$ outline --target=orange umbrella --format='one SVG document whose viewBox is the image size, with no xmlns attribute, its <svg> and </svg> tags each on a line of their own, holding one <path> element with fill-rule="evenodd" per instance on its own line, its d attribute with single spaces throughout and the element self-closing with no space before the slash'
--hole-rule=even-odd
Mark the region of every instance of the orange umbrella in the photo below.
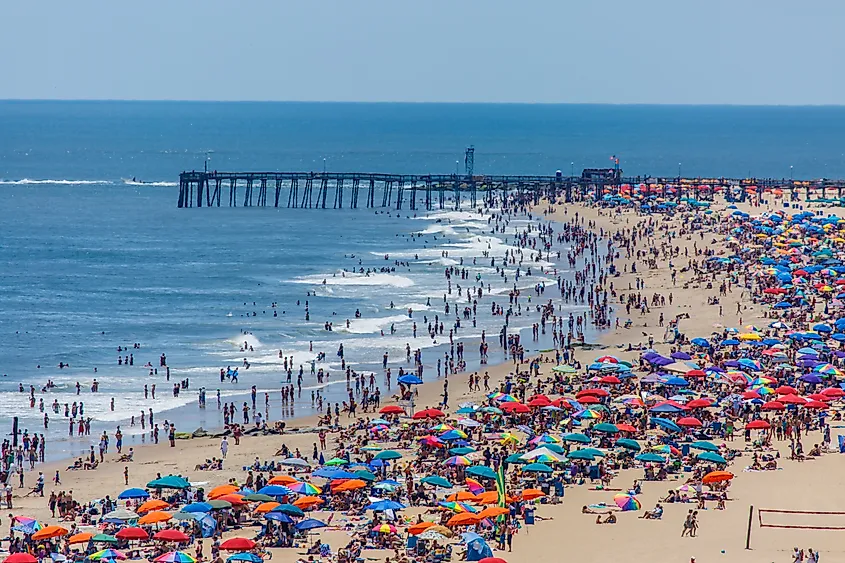
<svg viewBox="0 0 845 563">
<path fill-rule="evenodd" d="M 226 494 L 218 497 L 217 500 L 223 500 L 229 502 L 233 505 L 243 505 L 249 503 L 244 499 L 243 495 L 231 493 L 230 494 Z"/>
<path fill-rule="evenodd" d="M 705 484 L 709 484 L 732 480 L 734 478 L 734 474 L 730 472 L 726 471 L 714 471 L 705 475 L 701 481 Z"/>
<path fill-rule="evenodd" d="M 499 500 L 497 491 L 487 491 L 478 495 L 474 502 L 478 504 L 496 504 Z M 513 502 L 514 499 L 509 495 L 506 495 L 506 502 Z"/>
<path fill-rule="evenodd" d="M 299 508 L 311 507 L 312 506 L 324 503 L 323 499 L 315 496 L 304 496 L 291 503 L 295 506 Z"/>
<path fill-rule="evenodd" d="M 299 482 L 298 480 L 293 477 L 289 475 L 278 475 L 273 477 L 269 480 L 268 484 L 279 485 L 287 485 Z"/>
<path fill-rule="evenodd" d="M 448 496 L 445 500 L 454 502 L 459 501 L 472 501 L 477 499 L 476 495 L 468 491 L 459 491 Z"/>
<path fill-rule="evenodd" d="M 68 534 L 68 530 L 60 526 L 55 525 L 49 525 L 34 533 L 31 537 L 34 540 L 40 540 L 47 539 L 64 536 Z"/>
<path fill-rule="evenodd" d="M 256 507 L 255 512 L 263 514 L 271 511 L 275 508 L 281 505 L 280 503 L 276 502 L 265 502 L 260 504 Z"/>
<path fill-rule="evenodd" d="M 358 479 L 350 479 L 338 485 L 331 490 L 334 492 L 343 492 L 356 490 L 367 487 L 367 483 L 362 480 Z"/>
<path fill-rule="evenodd" d="M 472 525 L 476 524 L 481 520 L 477 514 L 470 513 L 460 513 L 455 515 L 448 520 L 447 526 L 451 526 Z"/>
<path fill-rule="evenodd" d="M 72 536 L 68 539 L 69 544 L 73 544 L 86 543 L 93 538 L 93 534 L 85 532 L 79 533 Z"/>
<path fill-rule="evenodd" d="M 525 489 L 522 493 L 522 499 L 527 501 L 546 496 L 546 494 L 541 491 L 537 489 Z"/>
<path fill-rule="evenodd" d="M 495 518 L 501 515 L 509 514 L 509 510 L 504 507 L 492 506 L 485 509 L 476 515 L 480 519 L 491 518 Z"/>
<path fill-rule="evenodd" d="M 427 529 L 433 526 L 434 524 L 433 522 L 423 521 L 424 522 L 417 523 L 410 526 L 407 530 L 410 535 L 419 535 Z"/>
<path fill-rule="evenodd" d="M 233 485 L 228 484 L 226 485 L 217 486 L 208 493 L 208 498 L 213 500 L 221 497 L 225 495 L 237 492 L 239 489 L 238 487 Z"/>
<path fill-rule="evenodd" d="M 169 520 L 173 517 L 170 513 L 162 511 L 153 511 L 146 514 L 139 519 L 138 523 L 142 525 L 145 524 L 150 524 L 164 522 Z"/>
<path fill-rule="evenodd" d="M 170 507 L 170 504 L 162 500 L 158 499 L 153 499 L 145 502 L 135 511 L 139 514 L 152 511 L 161 510 L 165 509 Z"/>
</svg>

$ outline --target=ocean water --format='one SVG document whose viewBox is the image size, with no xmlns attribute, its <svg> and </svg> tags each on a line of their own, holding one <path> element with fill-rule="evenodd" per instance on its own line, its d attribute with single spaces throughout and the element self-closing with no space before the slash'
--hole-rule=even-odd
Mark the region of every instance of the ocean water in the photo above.
<svg viewBox="0 0 845 563">
<path fill-rule="evenodd" d="M 461 263 L 491 285 L 494 295 L 479 303 L 478 326 L 461 330 L 472 365 L 482 329 L 491 337 L 491 359 L 502 358 L 494 343 L 502 321 L 489 315 L 490 301 L 506 301 L 507 286 L 482 255 L 502 256 L 513 236 L 490 233 L 486 215 L 464 211 L 310 210 L 222 208 L 176 209 L 178 172 L 204 166 L 220 170 L 321 170 L 447 173 L 462 165 L 465 145 L 476 145 L 476 173 L 542 173 L 606 165 L 614 153 L 627 174 L 675 175 L 680 162 L 684 175 L 766 176 L 825 177 L 845 177 L 844 108 L 798 108 L 349 104 L 251 104 L 83 102 L 0 102 L 0 391 L 0 429 L 7 430 L 14 414 L 30 432 L 43 430 L 42 415 L 17 388 L 19 383 L 39 389 L 49 378 L 58 386 L 43 396 L 45 403 L 82 401 L 96 434 L 119 424 L 129 434 L 128 417 L 152 406 L 157 421 L 176 420 L 180 430 L 221 425 L 214 397 L 216 388 L 240 405 L 251 384 L 271 394 L 271 420 L 311 412 L 310 391 L 318 386 L 306 364 L 318 350 L 328 355 L 320 365 L 334 374 L 324 392 L 328 401 L 342 400 L 347 392 L 336 351 L 341 341 L 353 369 L 379 371 L 383 352 L 389 352 L 394 373 L 404 362 L 404 345 L 422 349 L 428 380 L 448 338 L 429 341 L 422 318 L 443 317 L 444 267 Z M 281 410 L 277 391 L 285 377 L 279 365 L 278 350 L 306 366 L 303 396 L 294 409 Z M 48 408 L 50 455 L 70 455 L 87 450 L 92 438 L 67 438 L 67 419 Z M 518 285 L 526 290 L 568 272 L 546 262 L 545 273 L 522 278 Z M 236 386 L 219 382 L 219 368 L 240 365 L 246 356 L 251 363 Z M 117 366 L 117 347 L 137 342 L 134 366 Z M 173 377 L 150 376 L 147 361 L 157 367 L 159 354 L 166 353 Z M 362 275 L 343 270 L 392 268 L 395 260 L 411 262 L 393 271 Z M 207 387 L 209 409 L 196 409 L 196 388 Z M 191 379 L 191 391 L 172 397 L 173 382 Z M 157 400 L 144 401 L 142 387 L 156 383 Z M 517 329 L 537 320 L 529 317 L 514 320 Z M 88 392 L 95 376 L 101 393 Z M 309 300 L 310 320 L 305 320 L 305 300 Z M 239 351 L 245 340 L 255 351 Z M 419 338 L 410 334 L 416 320 Z M 328 320 L 336 330 L 323 330 Z"/>
</svg>

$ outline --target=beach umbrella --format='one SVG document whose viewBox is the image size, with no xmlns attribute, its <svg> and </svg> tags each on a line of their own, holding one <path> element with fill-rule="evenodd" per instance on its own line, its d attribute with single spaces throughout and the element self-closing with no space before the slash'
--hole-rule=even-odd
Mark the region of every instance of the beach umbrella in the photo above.
<svg viewBox="0 0 845 563">
<path fill-rule="evenodd" d="M 651 421 L 656 424 L 669 431 L 676 432 L 681 432 L 682 430 L 676 423 L 668 419 L 660 418 L 652 418 Z"/>
<path fill-rule="evenodd" d="M 465 502 L 457 501 L 442 501 L 438 503 L 438 505 L 453 511 L 457 513 L 465 513 L 463 512 L 475 513 L 479 511 Z"/>
<path fill-rule="evenodd" d="M 710 442 L 704 441 L 695 441 L 690 444 L 690 448 L 701 449 L 699 450 L 718 452 L 720 447 Z"/>
<path fill-rule="evenodd" d="M 275 498 L 269 495 L 257 493 L 251 493 L 244 496 L 243 499 L 250 502 L 270 502 L 275 500 Z"/>
<path fill-rule="evenodd" d="M 777 401 L 769 401 L 764 403 L 760 408 L 764 410 L 785 410 L 786 406 L 782 403 Z"/>
<path fill-rule="evenodd" d="M 210 503 L 202 502 L 194 502 L 196 503 L 191 503 L 181 508 L 182 512 L 194 513 L 199 512 L 210 512 L 213 508 Z"/>
<path fill-rule="evenodd" d="M 683 417 L 678 420 L 677 423 L 678 426 L 691 428 L 696 427 L 701 427 L 703 426 L 702 422 L 698 419 L 694 417 Z"/>
<path fill-rule="evenodd" d="M 389 405 L 382 407 L 379 411 L 380 414 L 405 414 L 405 409 L 397 405 Z"/>
<path fill-rule="evenodd" d="M 350 462 L 349 461 L 345 459 L 336 457 L 331 459 L 324 464 L 324 465 L 333 467 L 336 466 L 346 465 Z"/>
<path fill-rule="evenodd" d="M 247 538 L 235 537 L 227 540 L 220 544 L 220 549 L 228 551 L 246 551 L 254 548 L 256 544 L 253 540 Z"/>
<path fill-rule="evenodd" d="M 237 486 L 229 484 L 225 484 L 213 488 L 208 494 L 208 499 L 214 499 L 222 497 L 226 495 L 235 493 L 240 489 Z"/>
<path fill-rule="evenodd" d="M 302 482 L 298 483 L 292 484 L 288 487 L 293 491 L 300 494 L 317 495 L 322 493 L 322 489 L 319 487 L 309 482 Z"/>
<path fill-rule="evenodd" d="M 268 485 L 284 485 L 288 486 L 294 483 L 298 483 L 297 479 L 289 475 L 277 475 L 273 477 L 268 481 Z"/>
<path fill-rule="evenodd" d="M 181 489 L 188 489 L 192 485 L 185 479 L 178 476 L 172 475 L 160 478 L 147 483 L 147 488 L 158 488 Z"/>
<path fill-rule="evenodd" d="M 702 480 L 702 483 L 709 484 L 732 480 L 734 478 L 734 474 L 726 471 L 714 471 L 705 475 Z"/>
<path fill-rule="evenodd" d="M 699 338 L 693 338 L 691 341 L 692 344 L 701 347 L 709 347 L 710 343 L 706 339 L 698 337 Z"/>
<path fill-rule="evenodd" d="M 614 497 L 614 501 L 619 508 L 623 511 L 636 511 L 641 509 L 641 504 L 635 496 L 628 494 L 615 494 Z"/>
<path fill-rule="evenodd" d="M 620 432 L 637 432 L 637 429 L 633 426 L 629 424 L 621 424 L 617 423 L 617 425 L 616 425 Z"/>
<path fill-rule="evenodd" d="M 423 419 L 440 418 L 445 416 L 444 412 L 438 409 L 432 409 L 427 409 L 420 411 L 416 412 L 412 417 L 414 419 Z"/>
<path fill-rule="evenodd" d="M 173 551 L 164 554 L 154 559 L 155 563 L 196 563 L 197 560 L 189 554 L 181 551 Z"/>
<path fill-rule="evenodd" d="M 599 432 L 610 433 L 616 433 L 620 430 L 618 428 L 615 424 L 607 423 L 599 423 L 593 425 L 592 429 Z"/>
<path fill-rule="evenodd" d="M 710 407 L 715 405 L 715 403 L 712 399 L 708 398 L 699 398 L 688 402 L 685 406 L 690 409 L 705 408 Z"/>
<path fill-rule="evenodd" d="M 493 506 L 486 508 L 476 515 L 481 519 L 491 519 L 496 518 L 503 515 L 509 514 L 509 509 L 505 507 Z"/>
<path fill-rule="evenodd" d="M 494 490 L 495 491 L 486 491 L 481 493 L 477 495 L 477 499 L 475 500 L 475 504 L 483 505 L 492 504 L 497 504 L 499 501 L 499 495 L 498 491 Z M 513 502 L 513 498 L 509 495 L 506 495 L 505 499 L 506 503 Z"/>
<path fill-rule="evenodd" d="M 406 508 L 404 504 L 391 500 L 382 500 L 371 504 L 365 507 L 366 510 L 370 510 L 378 512 L 381 512 L 389 510 L 400 510 Z"/>
<path fill-rule="evenodd" d="M 162 511 L 153 511 L 148 513 L 141 517 L 138 521 L 139 524 L 150 524 L 164 522 L 168 521 L 172 519 L 172 515 L 168 512 Z"/>
<path fill-rule="evenodd" d="M 170 504 L 162 500 L 158 499 L 153 499 L 145 502 L 137 508 L 138 514 L 142 513 L 169 508 Z"/>
<path fill-rule="evenodd" d="M 271 497 L 290 496 L 295 492 L 290 488 L 283 485 L 266 485 L 257 491 L 258 494 L 266 495 Z M 219 498 L 231 501 L 228 497 L 228 495 L 224 495 Z"/>
<path fill-rule="evenodd" d="M 505 462 L 510 463 L 519 464 L 526 463 L 526 460 L 523 459 L 523 454 L 518 452 L 511 454 L 506 458 L 505 457 Z"/>
<path fill-rule="evenodd" d="M 183 543 L 191 540 L 187 535 L 180 531 L 176 529 L 166 529 L 155 533 L 152 539 L 167 541 Z"/>
<path fill-rule="evenodd" d="M 635 456 L 635 459 L 642 462 L 651 463 L 666 463 L 667 459 L 659 454 L 648 452 L 642 453 Z"/>
<path fill-rule="evenodd" d="M 532 500 L 546 496 L 547 495 L 538 489 L 526 489 L 522 491 L 521 496 L 523 500 L 528 501 Z"/>
<path fill-rule="evenodd" d="M 138 488 L 131 488 L 125 490 L 118 495 L 118 499 L 128 499 L 149 498 L 150 494 L 146 490 Z"/>
<path fill-rule="evenodd" d="M 294 467 L 299 468 L 306 468 L 311 466 L 308 461 L 302 458 L 293 457 L 289 457 L 278 462 L 282 465 Z"/>
<path fill-rule="evenodd" d="M 839 398 L 845 396 L 845 391 L 839 388 L 830 387 L 832 388 L 827 388 L 821 391 L 821 394 L 831 398 Z"/>
<path fill-rule="evenodd" d="M 254 511 L 260 514 L 264 514 L 269 512 L 281 505 L 279 502 L 271 501 L 267 501 L 269 502 L 264 502 L 256 507 Z"/>
<path fill-rule="evenodd" d="M 479 560 L 478 563 L 507 563 L 507 561 L 501 558 L 497 557 L 486 557 Z"/>
<path fill-rule="evenodd" d="M 372 531 L 378 533 L 397 533 L 397 529 L 395 526 L 388 524 L 379 524 L 372 528 Z"/>
<path fill-rule="evenodd" d="M 570 459 L 574 459 L 592 461 L 595 459 L 595 455 L 592 452 L 584 450 L 576 450 L 571 452 L 566 456 Z"/>
<path fill-rule="evenodd" d="M 120 539 L 129 540 L 145 540 L 149 539 L 149 535 L 147 531 L 141 528 L 137 527 L 128 527 L 120 530 L 114 534 L 116 538 Z"/>
<path fill-rule="evenodd" d="M 778 402 L 786 404 L 803 404 L 807 401 L 803 398 L 793 394 L 789 394 L 778 398 Z"/>
<path fill-rule="evenodd" d="M 38 561 L 35 557 L 28 553 L 24 552 L 19 552 L 10 555 L 5 558 L 4 562 L 13 563 L 37 563 Z"/>
<path fill-rule="evenodd" d="M 421 482 L 423 483 L 444 488 L 450 488 L 453 486 L 449 481 L 442 477 L 437 475 L 432 475 L 421 478 Z"/>
<path fill-rule="evenodd" d="M 385 450 L 378 453 L 374 456 L 374 459 L 383 460 L 393 460 L 402 458 L 402 454 L 398 452 L 391 450 Z"/>
<path fill-rule="evenodd" d="M 413 375 L 407 374 L 402 376 L 397 379 L 398 382 L 407 385 L 418 385 L 423 383 L 423 380 Z"/>
<path fill-rule="evenodd" d="M 275 521 L 283 523 L 292 523 L 293 519 L 289 515 L 279 512 L 274 512 L 270 511 L 272 512 L 265 513 L 264 518 L 267 520 Z"/>
<path fill-rule="evenodd" d="M 335 486 L 332 482 L 332 493 L 341 492 L 345 492 L 357 490 L 367 487 L 367 483 L 363 480 L 357 478 L 344 481 Z"/>
<path fill-rule="evenodd" d="M 697 454 L 697 459 L 705 461 L 709 461 L 715 463 L 723 464 L 727 464 L 727 460 L 723 457 L 715 452 L 709 451 L 704 451 Z"/>
<path fill-rule="evenodd" d="M 629 450 L 636 451 L 641 451 L 641 445 L 633 439 L 625 438 L 621 438 L 616 441 L 615 445 Z"/>
<path fill-rule="evenodd" d="M 408 527 L 407 530 L 410 535 L 417 535 L 421 534 L 436 524 L 432 523 L 434 522 L 425 521 L 416 523 Z"/>
<path fill-rule="evenodd" d="M 290 504 L 282 504 L 272 510 L 271 512 L 278 512 L 286 514 L 290 516 L 299 517 L 304 516 L 304 512 L 300 508 Z"/>
<path fill-rule="evenodd" d="M 91 560 L 98 560 L 102 559 L 115 560 L 124 560 L 128 557 L 122 552 L 109 548 L 93 553 L 87 557 Z"/>
<path fill-rule="evenodd" d="M 469 491 L 458 491 L 447 496 L 446 499 L 447 501 L 454 502 L 473 501 L 477 499 L 477 496 L 473 493 Z"/>
<path fill-rule="evenodd" d="M 522 469 L 527 472 L 546 473 L 553 473 L 553 469 L 545 463 L 530 463 L 532 464 L 525 465 Z"/>
<path fill-rule="evenodd" d="M 68 538 L 68 543 L 71 545 L 82 543 L 86 543 L 94 538 L 94 534 L 84 532 L 82 533 L 78 533 L 73 535 Z"/>
<path fill-rule="evenodd" d="M 293 502 L 292 504 L 297 507 L 303 509 L 308 509 L 324 503 L 325 501 L 319 497 L 308 495 L 301 497 Z"/>
<path fill-rule="evenodd" d="M 263 559 L 255 554 L 247 552 L 240 552 L 242 553 L 237 553 L 230 556 L 225 560 L 228 562 L 234 562 L 257 563 L 262 563 Z"/>
<path fill-rule="evenodd" d="M 41 540 L 62 537 L 68 534 L 68 530 L 66 528 L 56 525 L 49 525 L 51 526 L 46 526 L 32 534 L 31 539 L 36 541 Z"/>
<path fill-rule="evenodd" d="M 304 531 L 325 527 L 327 526 L 324 522 L 314 519 L 309 518 L 301 521 L 295 525 L 296 530 Z"/>
<path fill-rule="evenodd" d="M 446 524 L 448 526 L 452 526 L 473 525 L 477 524 L 480 520 L 477 514 L 467 512 L 463 513 L 456 514 L 449 519 Z"/>
<path fill-rule="evenodd" d="M 769 429 L 771 427 L 771 423 L 761 419 L 757 419 L 759 420 L 754 420 L 748 423 L 744 428 L 755 430 Z"/>
<path fill-rule="evenodd" d="M 590 438 L 583 434 L 579 433 L 570 433 L 568 434 L 564 434 L 561 438 L 565 441 L 580 443 L 584 444 L 588 444 L 591 442 Z"/>
<path fill-rule="evenodd" d="M 448 449 L 450 454 L 457 455 L 462 455 L 464 456 L 468 454 L 472 453 L 476 451 L 476 449 L 471 447 L 457 447 Z"/>
<path fill-rule="evenodd" d="M 466 473 L 472 475 L 493 479 L 497 478 L 496 477 L 496 473 L 489 467 L 485 466 L 472 466 L 466 469 Z"/>
</svg>

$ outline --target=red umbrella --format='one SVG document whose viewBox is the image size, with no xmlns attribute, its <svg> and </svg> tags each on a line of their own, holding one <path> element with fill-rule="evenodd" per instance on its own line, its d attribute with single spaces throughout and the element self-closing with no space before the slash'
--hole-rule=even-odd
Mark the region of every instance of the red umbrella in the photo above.
<svg viewBox="0 0 845 563">
<path fill-rule="evenodd" d="M 616 364 L 620 361 L 618 359 L 612 356 L 602 356 L 596 360 L 596 362 L 601 363 L 611 363 Z"/>
<path fill-rule="evenodd" d="M 388 405 L 379 409 L 379 413 L 384 414 L 402 414 L 406 411 L 401 407 L 397 405 Z"/>
<path fill-rule="evenodd" d="M 148 532 L 141 528 L 137 527 L 130 527 L 119 530 L 114 536 L 119 539 L 132 540 L 146 540 L 150 538 Z"/>
<path fill-rule="evenodd" d="M 826 403 L 819 401 L 811 400 L 802 405 L 804 408 L 821 409 L 825 409 L 829 407 Z"/>
<path fill-rule="evenodd" d="M 755 390 L 749 390 L 751 391 L 746 391 L 742 393 L 742 398 L 745 400 L 756 399 L 760 399 L 761 397 L 759 393 Z"/>
<path fill-rule="evenodd" d="M 247 538 L 235 537 L 236 538 L 231 538 L 225 541 L 220 545 L 220 549 L 231 551 L 245 551 L 254 548 L 256 544 L 254 541 Z"/>
<path fill-rule="evenodd" d="M 797 404 L 802 404 L 806 403 L 806 399 L 805 399 L 794 394 L 788 394 L 778 398 L 778 402 L 782 403 Z"/>
<path fill-rule="evenodd" d="M 700 398 L 688 402 L 686 405 L 687 408 L 704 408 L 713 406 L 714 402 L 712 399 L 706 398 Z"/>
<path fill-rule="evenodd" d="M 826 395 L 819 393 L 815 393 L 807 396 L 807 398 L 812 400 L 814 401 L 827 402 L 831 400 L 831 398 Z"/>
<path fill-rule="evenodd" d="M 609 384 L 614 385 L 621 384 L 621 380 L 617 377 L 613 375 L 608 375 L 601 378 L 600 379 L 600 383 L 605 384 Z"/>
<path fill-rule="evenodd" d="M 489 557 L 485 558 L 480 559 L 477 563 L 507 563 L 504 559 L 496 557 Z"/>
<path fill-rule="evenodd" d="M 579 391 L 576 395 L 576 399 L 579 399 L 583 396 L 591 395 L 601 397 L 609 396 L 610 394 L 609 392 L 603 389 L 595 388 L 590 388 L 592 389 L 587 389 Z"/>
<path fill-rule="evenodd" d="M 527 413 L 531 411 L 528 406 L 522 403 L 516 402 L 507 402 L 500 405 L 502 411 L 513 413 Z"/>
<path fill-rule="evenodd" d="M 629 424 L 616 424 L 617 427 L 619 431 L 628 432 L 637 432 L 637 429 L 633 426 Z"/>
<path fill-rule="evenodd" d="M 828 397 L 838 398 L 839 397 L 845 396 L 845 391 L 839 388 L 830 387 L 832 388 L 827 388 L 821 391 L 821 395 L 822 394 Z"/>
<path fill-rule="evenodd" d="M 685 377 L 689 378 L 690 377 L 705 377 L 706 375 L 704 371 L 699 369 L 694 369 L 687 372 L 686 371 Z"/>
<path fill-rule="evenodd" d="M 778 401 L 770 401 L 763 404 L 761 408 L 765 410 L 783 410 L 786 408 L 784 404 Z"/>
<path fill-rule="evenodd" d="M 438 409 L 432 409 L 434 408 L 419 411 L 412 416 L 413 419 L 440 418 L 445 416 L 444 412 Z"/>
<path fill-rule="evenodd" d="M 10 563 L 37 563 L 37 559 L 29 553 L 19 552 L 9 556 L 4 560 Z"/>
<path fill-rule="evenodd" d="M 551 405 L 551 401 L 546 397 L 542 396 L 538 396 L 529 401 L 528 406 L 533 407 L 543 407 Z"/>
<path fill-rule="evenodd" d="M 758 419 L 751 422 L 746 425 L 746 428 L 751 430 L 768 429 L 772 426 L 770 423 L 762 419 Z"/>
<path fill-rule="evenodd" d="M 678 426 L 689 427 L 702 427 L 702 422 L 698 419 L 694 417 L 686 417 L 680 418 L 677 422 Z"/>
<path fill-rule="evenodd" d="M 178 542 L 188 542 L 190 538 L 186 534 L 176 529 L 166 529 L 158 532 L 154 534 L 153 539 L 160 540 Z"/>
<path fill-rule="evenodd" d="M 600 403 L 600 400 L 596 397 L 592 395 L 585 395 L 580 397 L 579 398 L 578 396 L 577 401 L 583 404 L 596 404 Z"/>
<path fill-rule="evenodd" d="M 780 395 L 787 395 L 796 394 L 798 390 L 793 387 L 787 385 L 783 385 L 775 389 L 775 392 Z"/>
<path fill-rule="evenodd" d="M 569 401 L 563 398 L 559 398 L 554 400 L 551 404 L 554 406 L 565 409 L 571 409 L 573 408 Z"/>
</svg>

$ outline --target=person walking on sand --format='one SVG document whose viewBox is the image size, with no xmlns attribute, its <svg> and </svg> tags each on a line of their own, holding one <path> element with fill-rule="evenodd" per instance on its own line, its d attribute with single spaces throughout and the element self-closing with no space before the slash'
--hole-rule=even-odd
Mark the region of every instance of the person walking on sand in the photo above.
<svg viewBox="0 0 845 563">
<path fill-rule="evenodd" d="M 223 436 L 220 445 L 221 454 L 223 459 L 226 459 L 229 445 L 226 436 Z"/>
<path fill-rule="evenodd" d="M 685 537 L 689 533 L 691 532 L 692 518 L 693 511 L 690 509 L 685 519 L 682 532 L 681 537 Z"/>
</svg>

